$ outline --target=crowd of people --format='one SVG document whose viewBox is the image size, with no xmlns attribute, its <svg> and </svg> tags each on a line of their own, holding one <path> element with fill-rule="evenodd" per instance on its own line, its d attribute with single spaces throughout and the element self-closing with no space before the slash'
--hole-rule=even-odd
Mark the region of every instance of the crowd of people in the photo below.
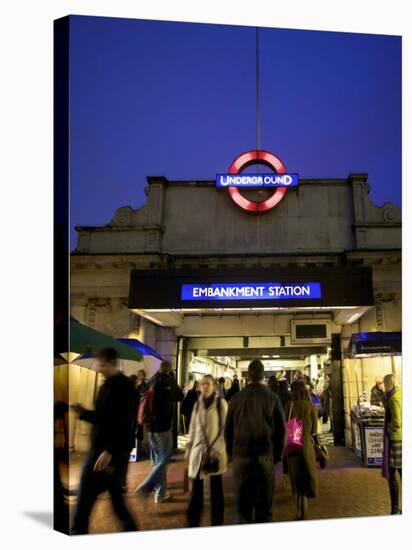
<svg viewBox="0 0 412 550">
<path fill-rule="evenodd" d="M 72 534 L 87 533 L 91 511 L 99 493 L 109 490 L 114 510 L 124 530 L 136 530 L 139 526 L 125 505 L 124 496 L 130 452 L 136 446 L 137 458 L 142 458 L 143 429 L 147 429 L 152 467 L 148 475 L 133 492 L 136 497 L 144 502 L 152 493 L 157 504 L 169 501 L 171 496 L 167 489 L 167 469 L 173 453 L 174 441 L 173 433 L 177 403 L 181 401 L 181 412 L 187 432 L 185 459 L 191 484 L 191 491 L 187 509 L 187 526 L 192 527 L 200 526 L 204 499 L 204 483 L 209 479 L 211 500 L 211 525 L 222 525 L 224 521 L 225 501 L 222 478 L 227 469 L 231 467 L 238 523 L 271 522 L 274 491 L 274 465 L 283 461 L 283 474 L 288 476 L 296 504 L 296 519 L 306 519 L 309 499 L 317 497 L 317 462 L 321 445 L 318 436 L 318 420 L 325 417 L 325 390 L 329 400 L 330 378 L 324 382 L 320 397 L 317 388 L 319 381 L 312 381 L 299 371 L 290 387 L 283 374 L 265 383 L 263 363 L 256 358 L 248 366 L 247 383 L 243 388 L 236 377 L 229 388 L 225 388 L 224 380 L 206 374 L 200 382 L 196 381 L 185 395 L 177 383 L 169 361 L 163 361 L 158 372 L 147 382 L 144 370 L 129 378 L 119 371 L 116 350 L 104 349 L 97 358 L 98 371 L 105 377 L 92 412 L 74 404 L 73 409 L 81 418 L 93 424 L 90 450 L 82 472 Z M 397 472 L 402 473 L 402 457 L 401 404 L 400 391 L 393 376 L 384 377 L 386 417 L 383 475 L 388 479 L 393 513 L 399 513 L 399 488 L 396 478 Z M 299 443 L 293 440 L 299 431 Z"/>
</svg>

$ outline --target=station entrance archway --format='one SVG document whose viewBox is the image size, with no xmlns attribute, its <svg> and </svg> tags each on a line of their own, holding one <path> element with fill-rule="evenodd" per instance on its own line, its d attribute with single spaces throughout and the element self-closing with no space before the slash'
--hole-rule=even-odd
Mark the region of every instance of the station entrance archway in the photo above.
<svg viewBox="0 0 412 550">
<path fill-rule="evenodd" d="M 343 326 L 361 317 L 374 302 L 371 272 L 370 268 L 338 267 L 307 268 L 290 267 L 235 270 L 227 269 L 132 271 L 128 308 L 157 325 L 173 329 L 176 341 L 176 363 L 178 380 L 182 384 L 187 383 L 191 375 L 200 374 L 210 367 L 213 375 L 235 374 L 241 379 L 249 361 L 256 356 L 264 361 L 267 372 L 304 370 L 311 379 L 316 379 L 320 371 L 330 373 L 332 378 L 334 439 L 337 444 L 344 442 L 344 413 L 342 387 L 341 348 L 340 338 Z"/>
</svg>

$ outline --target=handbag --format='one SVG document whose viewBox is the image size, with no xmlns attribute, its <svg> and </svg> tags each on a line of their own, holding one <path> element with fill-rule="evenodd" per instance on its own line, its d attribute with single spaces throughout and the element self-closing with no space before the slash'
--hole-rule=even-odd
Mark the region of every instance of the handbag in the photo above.
<svg viewBox="0 0 412 550">
<path fill-rule="evenodd" d="M 303 422 L 295 417 L 291 418 L 293 407 L 293 400 L 290 408 L 288 421 L 286 427 L 286 443 L 284 451 L 284 456 L 288 456 L 292 453 L 298 452 L 302 450 L 303 442 Z"/>
<path fill-rule="evenodd" d="M 212 475 L 218 472 L 220 467 L 220 463 L 218 458 L 213 452 L 213 447 L 218 440 L 221 435 L 223 428 L 221 420 L 221 404 L 220 397 L 216 396 L 216 404 L 218 412 L 219 420 L 219 430 L 217 435 L 214 441 L 210 444 L 208 440 L 205 427 L 202 423 L 199 414 L 199 420 L 200 424 L 206 444 L 206 448 L 203 454 L 200 468 L 202 472 L 208 475 Z"/>
<path fill-rule="evenodd" d="M 316 461 L 319 462 L 320 467 L 323 469 L 326 467 L 329 456 L 326 446 L 322 444 L 320 444 L 315 441 L 314 440 L 314 445 L 316 457 Z"/>
</svg>

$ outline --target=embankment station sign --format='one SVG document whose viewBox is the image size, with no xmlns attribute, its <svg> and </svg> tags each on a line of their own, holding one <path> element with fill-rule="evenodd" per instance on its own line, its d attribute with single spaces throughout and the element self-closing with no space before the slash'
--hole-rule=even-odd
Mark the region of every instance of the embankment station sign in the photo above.
<svg viewBox="0 0 412 550">
<path fill-rule="evenodd" d="M 130 275 L 129 309 L 152 310 L 237 308 L 340 307 L 368 306 L 374 303 L 371 269 L 367 267 L 330 267 L 251 268 L 239 269 L 233 268 L 217 269 L 167 270 L 133 270 Z"/>
<path fill-rule="evenodd" d="M 290 298 L 309 299 L 314 299 L 321 298 L 321 286 L 319 282 L 309 282 L 302 284 L 290 284 L 272 283 L 267 283 L 218 284 L 194 284 L 183 284 L 181 288 L 181 298 L 183 301 L 192 300 L 260 300 L 282 300 Z"/>
</svg>

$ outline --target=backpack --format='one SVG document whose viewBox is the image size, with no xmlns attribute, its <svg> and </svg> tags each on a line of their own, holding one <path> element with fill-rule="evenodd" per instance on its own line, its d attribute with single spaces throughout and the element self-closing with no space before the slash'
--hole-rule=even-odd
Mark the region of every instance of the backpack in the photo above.
<svg viewBox="0 0 412 550">
<path fill-rule="evenodd" d="M 153 419 L 154 415 L 154 398 L 155 392 L 153 388 L 150 386 L 142 396 L 140 400 L 138 408 L 137 423 L 139 425 L 146 425 L 150 424 Z"/>
</svg>

